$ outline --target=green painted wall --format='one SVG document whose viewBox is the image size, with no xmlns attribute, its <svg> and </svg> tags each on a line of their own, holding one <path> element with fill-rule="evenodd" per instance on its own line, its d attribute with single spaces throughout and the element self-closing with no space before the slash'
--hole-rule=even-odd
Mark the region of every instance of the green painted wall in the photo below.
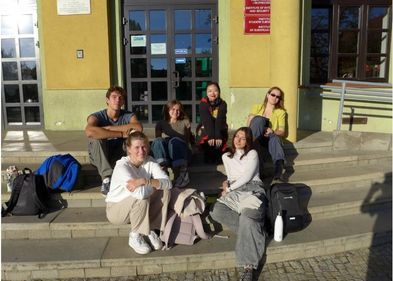
<svg viewBox="0 0 393 281">
<path fill-rule="evenodd" d="M 226 101 L 228 105 L 228 110 L 227 121 L 230 128 L 234 130 L 242 126 L 245 126 L 246 124 L 247 117 L 250 112 L 252 105 L 256 103 L 262 103 L 268 88 L 236 88 L 232 87 L 234 88 L 229 88 L 228 92 L 223 93 L 223 97 Z"/>
<path fill-rule="evenodd" d="M 321 130 L 322 114 L 322 98 L 320 95 L 322 91 L 320 87 L 307 87 L 299 89 L 298 104 L 298 129 L 305 130 L 317 131 Z"/>
<path fill-rule="evenodd" d="M 45 109 L 45 126 L 47 130 L 83 130 L 86 125 L 87 116 L 92 113 L 100 109 L 105 108 L 106 104 L 106 99 L 105 97 L 106 89 L 102 89 L 98 90 L 47 90 L 43 105 Z"/>
<path fill-rule="evenodd" d="M 343 117 L 349 117 L 351 112 L 351 108 L 354 108 L 354 117 L 367 117 L 367 124 L 354 124 L 351 129 L 348 124 L 343 124 L 340 129 L 345 130 L 367 132 L 392 133 L 392 105 L 368 102 L 351 102 L 349 101 L 344 103 L 344 112 Z M 331 131 L 336 130 L 339 104 L 339 100 L 327 99 L 323 99 L 322 116 L 322 120 L 321 131 Z"/>
</svg>

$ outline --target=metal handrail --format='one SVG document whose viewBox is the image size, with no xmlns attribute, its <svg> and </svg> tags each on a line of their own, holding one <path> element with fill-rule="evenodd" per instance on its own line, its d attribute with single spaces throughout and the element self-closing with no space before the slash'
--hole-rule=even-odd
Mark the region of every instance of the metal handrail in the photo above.
<svg viewBox="0 0 393 281">
<path fill-rule="evenodd" d="M 337 123 L 337 130 L 341 129 L 343 109 L 344 109 L 344 103 L 345 99 L 349 100 L 362 101 L 372 101 L 379 102 L 392 103 L 392 84 L 387 83 L 369 82 L 364 82 L 348 80 L 333 80 L 332 83 L 341 83 L 341 87 L 335 86 L 321 86 L 322 89 L 326 89 L 331 91 L 331 93 L 322 93 L 321 96 L 324 97 L 340 99 L 338 116 Z M 347 84 L 362 85 L 382 87 L 386 88 L 379 88 L 367 89 L 361 88 L 347 87 Z M 367 95 L 367 97 L 364 96 Z"/>
</svg>

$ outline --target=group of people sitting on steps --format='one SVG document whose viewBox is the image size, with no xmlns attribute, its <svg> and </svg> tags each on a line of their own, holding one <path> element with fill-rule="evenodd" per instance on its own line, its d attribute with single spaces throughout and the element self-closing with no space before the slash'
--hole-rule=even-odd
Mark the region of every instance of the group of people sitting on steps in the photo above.
<svg viewBox="0 0 393 281">
<path fill-rule="evenodd" d="M 169 199 L 171 186 L 182 188 L 187 186 L 191 180 L 188 171 L 191 155 L 191 146 L 193 139 L 190 121 L 185 113 L 181 102 L 174 100 L 167 103 L 163 111 L 163 119 L 155 125 L 155 138 L 150 145 L 147 137 L 142 131 L 142 127 L 134 113 L 122 109 L 127 95 L 123 88 L 115 86 L 108 89 L 106 96 L 107 108 L 89 115 L 87 119 L 86 134 L 89 139 L 89 155 L 91 163 L 96 166 L 102 179 L 101 191 L 106 197 L 106 212 L 108 220 L 114 224 L 130 224 L 129 245 L 137 254 L 145 254 L 162 248 L 163 244 L 156 231 L 162 231 L 166 216 L 165 204 Z M 227 178 L 222 184 L 220 198 L 211 206 L 210 215 L 214 220 L 227 226 L 238 235 L 235 252 L 238 265 L 244 268 L 241 280 L 252 280 L 254 272 L 260 265 L 265 249 L 265 235 L 264 226 L 266 198 L 260 174 L 260 165 L 264 159 L 262 151 L 263 147 L 267 148 L 275 166 L 274 180 L 279 180 L 282 174 L 285 157 L 281 140 L 286 132 L 286 112 L 284 106 L 284 92 L 278 87 L 271 87 L 266 94 L 263 103 L 253 106 L 247 121 L 247 125 L 236 130 L 230 146 L 227 146 L 228 136 L 228 127 L 226 122 L 227 104 L 221 97 L 219 84 L 211 81 L 206 88 L 206 97 L 202 98 L 199 106 L 200 124 L 197 129 L 198 145 L 203 151 L 205 163 L 223 163 Z M 235 207 L 225 203 L 232 195 L 240 199 Z M 169 179 L 168 168 L 172 168 L 174 175 L 174 182 Z"/>
</svg>

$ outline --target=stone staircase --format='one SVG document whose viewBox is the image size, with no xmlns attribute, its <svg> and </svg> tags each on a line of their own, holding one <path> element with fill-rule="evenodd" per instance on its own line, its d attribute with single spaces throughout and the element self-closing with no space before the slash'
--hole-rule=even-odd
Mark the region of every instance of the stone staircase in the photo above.
<svg viewBox="0 0 393 281">
<path fill-rule="evenodd" d="M 48 214 L 44 219 L 29 216 L 23 217 L 6 217 L 2 219 L 2 280 L 15 280 L 83 278 L 106 278 L 156 274 L 172 272 L 227 268 L 236 267 L 234 251 L 236 236 L 225 228 L 220 231 L 219 235 L 227 235 L 228 239 L 215 237 L 209 240 L 202 240 L 191 246 L 178 245 L 168 251 L 158 251 L 143 256 L 135 254 L 128 246 L 128 237 L 129 227 L 125 225 L 113 225 L 107 222 L 105 215 L 105 203 L 98 186 L 100 182 L 94 169 L 88 164 L 87 153 L 80 150 L 76 151 L 71 148 L 57 153 L 71 152 L 83 165 L 81 176 L 75 191 L 68 193 L 59 193 L 55 195 L 67 204 L 68 208 Z M 286 144 L 286 151 L 288 155 L 287 174 L 291 183 L 304 183 L 311 188 L 312 193 L 308 208 L 312 216 L 312 222 L 307 228 L 299 232 L 289 234 L 279 243 L 267 239 L 267 263 L 331 254 L 391 242 L 392 168 L 391 136 L 344 133 L 330 133 L 318 132 L 294 144 Z M 204 192 L 208 197 L 208 202 L 214 199 L 218 192 L 217 188 L 225 178 L 223 166 L 204 165 L 197 154 L 192 165 L 190 186 Z M 2 157 L 3 169 L 10 163 L 35 169 L 45 158 L 55 153 L 3 152 Z M 6 201 L 9 196 L 2 183 L 2 201 Z M 271 165 L 265 164 L 266 175 L 272 169 Z M 217 226 L 206 224 L 211 229 Z"/>
</svg>

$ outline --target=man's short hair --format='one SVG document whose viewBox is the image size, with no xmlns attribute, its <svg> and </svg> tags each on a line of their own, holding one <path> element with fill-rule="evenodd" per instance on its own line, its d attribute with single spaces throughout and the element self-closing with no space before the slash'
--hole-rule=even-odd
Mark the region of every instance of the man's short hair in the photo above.
<svg viewBox="0 0 393 281">
<path fill-rule="evenodd" d="M 122 87 L 118 86 L 112 86 L 109 88 L 108 89 L 106 93 L 106 98 L 109 99 L 111 93 L 113 92 L 117 92 L 121 94 L 124 99 L 126 99 L 127 94 L 125 90 Z"/>
</svg>

